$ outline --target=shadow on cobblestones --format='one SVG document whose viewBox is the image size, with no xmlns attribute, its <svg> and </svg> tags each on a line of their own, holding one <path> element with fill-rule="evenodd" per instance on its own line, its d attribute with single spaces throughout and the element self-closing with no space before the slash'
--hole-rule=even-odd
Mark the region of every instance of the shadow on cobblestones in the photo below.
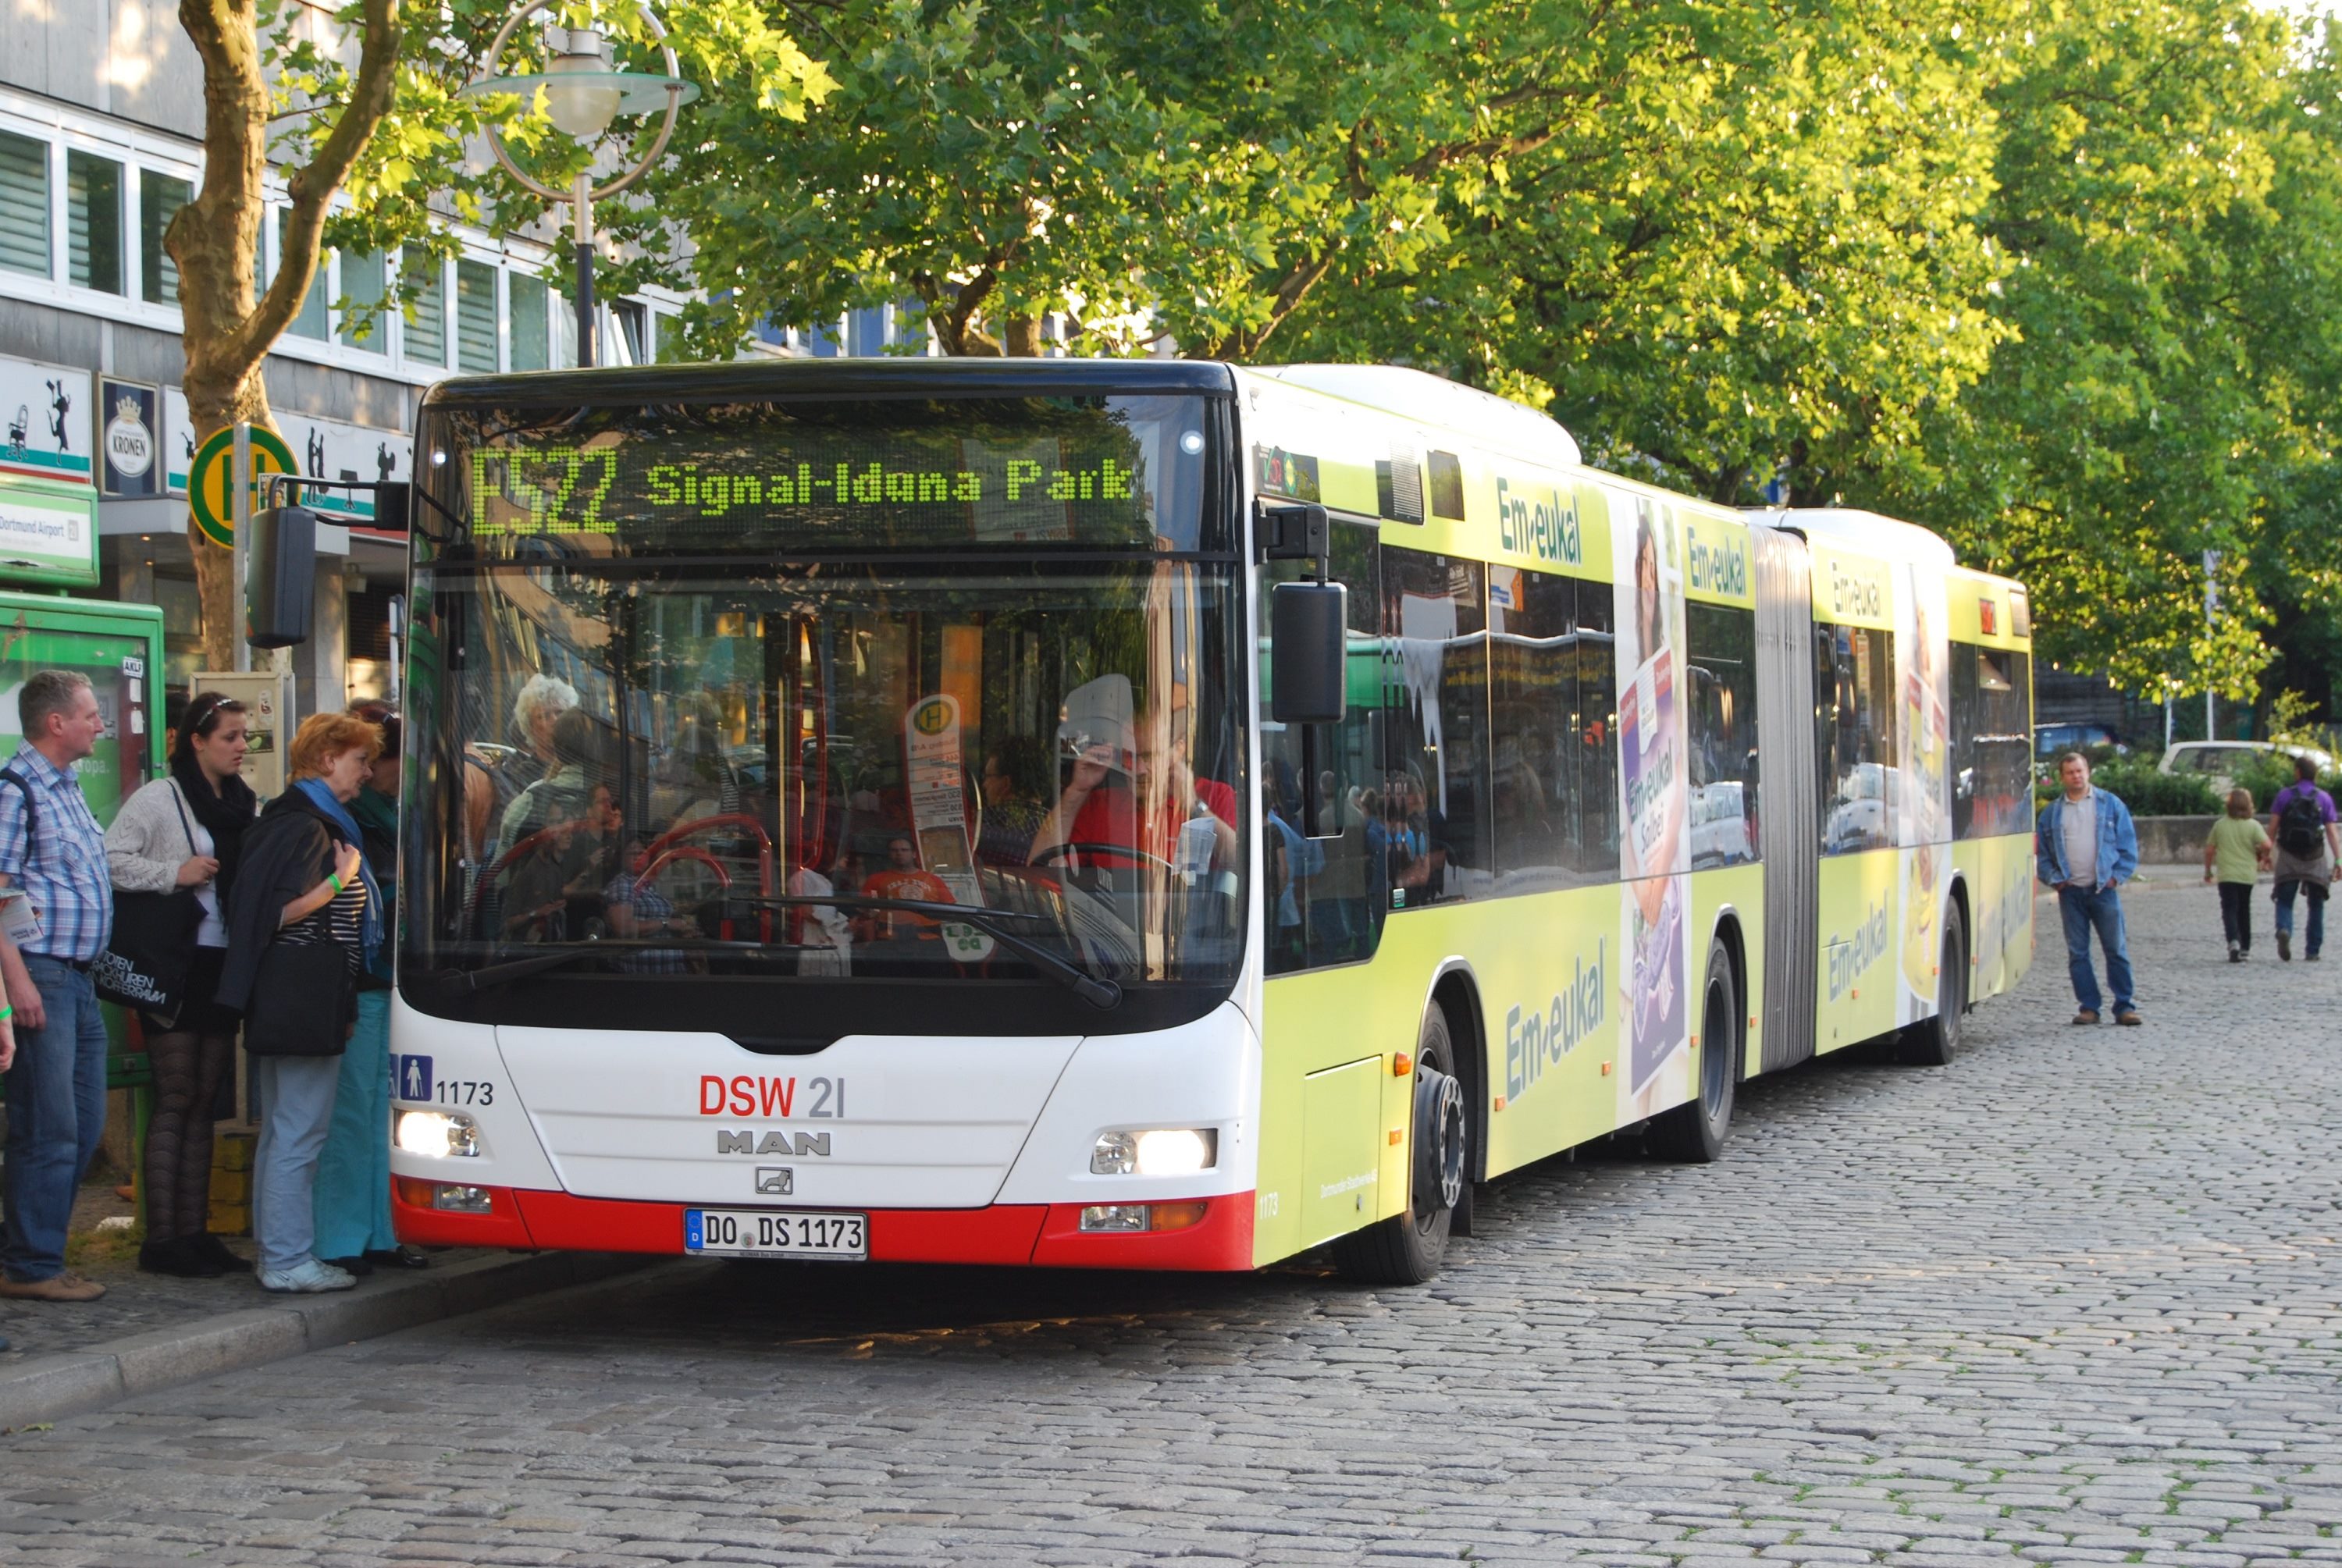
<svg viewBox="0 0 2342 1568">
<path fill-rule="evenodd" d="M 1941 1073 L 1837 1060 L 1747 1087 L 1727 1156 L 1711 1168 L 1661 1167 L 1613 1144 L 1499 1182 L 1445 1276 L 1422 1291 L 1359 1291 L 1309 1263 L 1236 1279 L 698 1263 L 215 1380 L 0 1442 L 0 1558 L 30 1563 L 1122 1563 L 1193 1557 L 1243 1562 L 1956 1563 L 2342 1563 L 2342 1174 L 2330 1145 L 2342 1114 L 2334 967 L 2226 965 L 2209 899 L 2175 891 L 2132 901 L 2147 1028 L 2072 1030 L 2058 963 L 1973 1018 L 1967 1054 Z"/>
</svg>

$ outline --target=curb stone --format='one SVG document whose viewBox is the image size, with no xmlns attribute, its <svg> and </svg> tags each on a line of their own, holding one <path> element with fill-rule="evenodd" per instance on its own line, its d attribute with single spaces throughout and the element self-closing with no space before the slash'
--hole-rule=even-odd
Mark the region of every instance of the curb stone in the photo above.
<svg viewBox="0 0 2342 1568">
<path fill-rule="evenodd" d="M 266 1304 L 28 1360 L 0 1373 L 0 1432 L 56 1419 L 202 1378 L 465 1314 L 518 1299 L 606 1279 L 648 1266 L 656 1260 L 640 1256 L 556 1253 L 505 1254 L 464 1260 L 397 1278 L 378 1274 L 354 1292 L 268 1299 Z"/>
</svg>

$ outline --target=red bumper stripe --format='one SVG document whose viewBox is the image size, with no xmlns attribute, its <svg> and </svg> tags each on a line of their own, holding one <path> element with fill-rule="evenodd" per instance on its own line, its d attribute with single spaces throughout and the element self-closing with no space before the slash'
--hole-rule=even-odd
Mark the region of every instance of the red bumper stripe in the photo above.
<svg viewBox="0 0 2342 1568">
<path fill-rule="evenodd" d="M 976 1210 L 870 1210 L 870 1243 L 873 1261 L 1137 1269 L 1241 1271 L 1252 1268 L 1252 1193 L 1209 1199 L 1203 1221 L 1182 1230 L 1142 1233 L 1083 1233 L 1078 1228 L 1081 1205 L 996 1205 Z M 425 1244 L 681 1254 L 686 1204 L 585 1198 L 561 1192 L 490 1188 L 493 1211 L 486 1214 L 452 1213 L 427 1207 L 429 1183 L 398 1177 L 393 1183 L 393 1215 L 400 1239 Z"/>
</svg>

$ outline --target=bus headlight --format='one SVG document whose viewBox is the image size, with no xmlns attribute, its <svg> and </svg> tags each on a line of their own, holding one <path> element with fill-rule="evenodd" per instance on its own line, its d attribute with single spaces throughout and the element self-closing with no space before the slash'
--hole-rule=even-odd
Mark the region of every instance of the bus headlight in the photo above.
<svg viewBox="0 0 2342 1568">
<path fill-rule="evenodd" d="M 1154 1129 L 1143 1131 L 1116 1131 L 1100 1135 L 1094 1146 L 1089 1166 L 1093 1174 L 1183 1175 L 1213 1168 L 1216 1158 L 1216 1131 L 1212 1129 Z"/>
<path fill-rule="evenodd" d="M 394 1142 L 403 1153 L 423 1157 L 475 1157 L 480 1154 L 477 1127 L 474 1118 L 462 1113 L 430 1110 L 404 1110 L 397 1114 Z"/>
</svg>

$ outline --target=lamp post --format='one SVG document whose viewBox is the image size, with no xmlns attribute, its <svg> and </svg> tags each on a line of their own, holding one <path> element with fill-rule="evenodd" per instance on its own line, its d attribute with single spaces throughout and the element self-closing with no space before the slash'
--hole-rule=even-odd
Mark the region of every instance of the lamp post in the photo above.
<svg viewBox="0 0 2342 1568">
<path fill-rule="evenodd" d="M 495 125 L 489 125 L 488 140 L 495 158 L 517 182 L 550 202 L 571 201 L 575 215 L 575 285 L 579 365 L 589 367 L 596 365 L 593 205 L 625 190 L 659 159 L 671 136 L 680 107 L 698 95 L 697 86 L 677 75 L 678 63 L 666 30 L 646 3 L 637 11 L 663 55 L 666 75 L 616 70 L 613 47 L 598 28 L 548 26 L 545 33 L 549 59 L 542 73 L 497 76 L 495 67 L 506 45 L 524 20 L 554 7 L 559 0 L 523 0 L 493 40 L 482 75 L 461 89 L 466 96 L 509 95 L 531 99 L 540 86 L 545 90 L 548 115 L 556 128 L 582 145 L 600 139 L 618 114 L 645 115 L 664 106 L 664 120 L 654 144 L 641 160 L 599 186 L 582 170 L 568 192 L 542 183 L 520 168 L 509 155 Z"/>
</svg>

